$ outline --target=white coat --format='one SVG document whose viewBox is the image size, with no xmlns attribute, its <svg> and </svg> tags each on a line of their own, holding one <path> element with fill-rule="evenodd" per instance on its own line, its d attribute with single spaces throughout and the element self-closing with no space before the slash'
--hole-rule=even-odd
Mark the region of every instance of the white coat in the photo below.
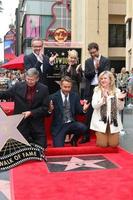
<svg viewBox="0 0 133 200">
<path fill-rule="evenodd" d="M 94 93 L 92 99 L 92 106 L 94 109 L 92 116 L 91 122 L 90 129 L 95 131 L 104 133 L 106 132 L 107 124 L 102 121 L 101 122 L 100 109 L 101 107 L 105 102 L 101 94 L 101 91 L 97 86 L 94 91 Z M 123 110 L 124 106 L 124 101 L 119 100 L 118 97 L 120 91 L 117 87 L 116 91 L 117 105 L 117 117 L 118 127 L 114 126 L 112 122 L 112 124 L 110 124 L 110 133 L 115 133 L 120 132 L 123 128 L 121 120 L 120 110 Z M 109 96 L 108 98 L 107 96 L 107 118 L 110 122 L 111 106 L 111 97 L 113 96 Z"/>
</svg>

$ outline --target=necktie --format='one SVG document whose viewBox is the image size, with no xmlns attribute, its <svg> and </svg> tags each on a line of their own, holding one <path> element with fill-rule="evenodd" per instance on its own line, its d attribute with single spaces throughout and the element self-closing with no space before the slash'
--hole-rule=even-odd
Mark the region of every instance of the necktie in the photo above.
<svg viewBox="0 0 133 200">
<path fill-rule="evenodd" d="M 64 106 L 65 108 L 67 104 L 67 95 L 65 95 Z"/>
</svg>

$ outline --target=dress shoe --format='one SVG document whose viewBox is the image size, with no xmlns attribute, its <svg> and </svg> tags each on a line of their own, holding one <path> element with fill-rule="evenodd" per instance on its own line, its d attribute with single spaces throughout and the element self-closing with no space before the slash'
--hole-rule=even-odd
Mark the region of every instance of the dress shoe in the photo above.
<svg viewBox="0 0 133 200">
<path fill-rule="evenodd" d="M 70 142 L 71 144 L 71 145 L 76 147 L 77 146 L 78 138 L 79 137 L 74 136 L 73 137 Z"/>
<path fill-rule="evenodd" d="M 90 141 L 90 137 L 87 135 L 88 136 L 83 136 L 83 137 L 79 143 L 82 144 Z"/>
</svg>

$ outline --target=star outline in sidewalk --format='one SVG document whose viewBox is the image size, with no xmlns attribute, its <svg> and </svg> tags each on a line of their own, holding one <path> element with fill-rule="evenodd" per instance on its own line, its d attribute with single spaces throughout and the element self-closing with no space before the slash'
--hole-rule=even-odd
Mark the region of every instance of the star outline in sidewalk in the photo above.
<svg viewBox="0 0 133 200">
<path fill-rule="evenodd" d="M 103 161 L 105 161 L 105 159 L 99 159 L 85 160 L 80 158 L 74 157 L 70 157 L 72 158 L 68 161 L 62 161 L 48 162 L 48 164 L 52 164 L 65 166 L 66 165 L 65 169 L 63 170 L 65 171 L 69 171 L 74 170 L 80 168 L 78 169 L 85 167 L 83 168 L 87 168 L 90 169 L 88 168 L 103 169 L 107 169 L 104 167 L 97 164 Z"/>
</svg>

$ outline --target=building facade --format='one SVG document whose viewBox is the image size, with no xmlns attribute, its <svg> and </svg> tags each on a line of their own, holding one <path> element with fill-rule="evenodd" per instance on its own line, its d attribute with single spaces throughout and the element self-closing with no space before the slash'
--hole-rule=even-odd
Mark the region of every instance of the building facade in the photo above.
<svg viewBox="0 0 133 200">
<path fill-rule="evenodd" d="M 67 38 L 64 43 L 70 42 L 73 44 L 81 44 L 79 45 L 82 49 L 82 55 L 81 60 L 84 66 L 84 60 L 89 56 L 88 54 L 87 47 L 90 42 L 97 42 L 99 45 L 101 54 L 110 58 L 112 67 L 115 67 L 117 73 L 121 68 L 125 66 L 126 48 L 126 27 L 125 23 L 126 9 L 126 0 L 63 0 L 20 0 L 19 10 L 21 14 L 19 22 L 20 26 L 20 34 L 22 50 L 26 53 L 30 53 L 30 47 L 31 39 L 36 36 L 43 37 L 44 41 L 51 42 L 57 42 L 55 36 L 55 29 L 62 28 L 67 31 L 63 33 L 64 37 L 67 32 Z M 60 33 L 56 33 L 57 37 Z"/>
<path fill-rule="evenodd" d="M 72 0 L 72 40 L 77 41 L 82 41 L 83 47 L 83 60 L 88 57 L 88 54 L 87 47 L 90 42 L 94 42 L 94 41 L 98 43 L 100 47 L 100 52 L 104 55 L 109 57 L 111 61 L 111 66 L 116 68 L 116 72 L 120 71 L 120 68 L 125 66 L 125 58 L 126 36 L 125 18 L 126 12 L 126 0 L 81 0 L 83 1 L 77 0 Z"/>
<path fill-rule="evenodd" d="M 133 35 L 132 37 L 133 29 L 132 23 L 133 19 L 133 1 L 131 0 L 127 0 L 126 9 L 126 16 L 125 20 L 126 24 L 126 65 L 128 70 L 132 70 L 130 69 L 133 68 Z"/>
<path fill-rule="evenodd" d="M 56 38 L 57 39 L 61 39 L 61 37 L 59 38 L 58 36 L 62 30 L 63 36 L 64 35 L 67 34 L 67 42 L 72 40 L 71 39 L 71 8 L 70 1 L 68 0 L 57 0 L 59 1 L 51 0 L 24 0 L 20 2 L 19 6 L 19 10 L 21 10 L 21 14 L 19 22 L 21 26 L 21 31 L 22 44 L 22 48 L 25 53 L 29 53 L 30 49 L 31 43 L 32 38 L 36 37 L 40 37 L 45 41 L 50 42 L 54 42 Z M 55 31 L 60 28 L 61 30 L 58 30 L 55 37 Z"/>
</svg>

